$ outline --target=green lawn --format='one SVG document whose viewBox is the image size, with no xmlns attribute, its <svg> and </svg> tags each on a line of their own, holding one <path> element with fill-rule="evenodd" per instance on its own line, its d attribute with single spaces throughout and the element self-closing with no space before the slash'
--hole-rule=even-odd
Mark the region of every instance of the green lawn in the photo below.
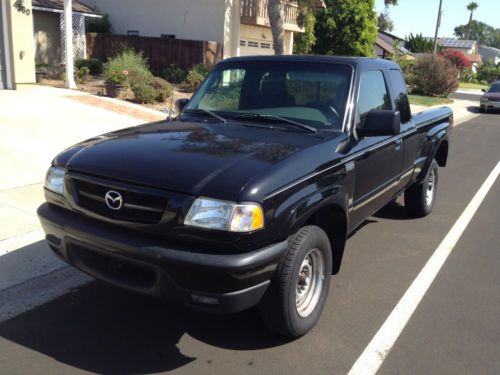
<svg viewBox="0 0 500 375">
<path fill-rule="evenodd" d="M 486 89 L 489 87 L 486 85 L 479 84 L 475 83 L 472 83 L 460 82 L 459 84 L 459 88 L 462 89 Z"/>
<path fill-rule="evenodd" d="M 410 104 L 424 106 L 429 106 L 442 105 L 449 104 L 453 103 L 453 100 L 448 98 L 437 97 L 433 97 L 418 95 L 409 95 L 409 98 Z"/>
</svg>

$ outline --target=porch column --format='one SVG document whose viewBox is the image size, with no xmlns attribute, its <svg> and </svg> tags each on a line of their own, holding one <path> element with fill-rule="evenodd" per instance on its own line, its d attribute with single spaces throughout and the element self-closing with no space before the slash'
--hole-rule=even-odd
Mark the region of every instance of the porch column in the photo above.
<svg viewBox="0 0 500 375">
<path fill-rule="evenodd" d="M 76 84 L 74 80 L 74 76 L 73 35 L 73 25 L 72 0 L 64 0 L 64 25 L 65 55 L 66 75 L 66 79 L 65 86 L 68 88 L 73 89 L 77 88 Z"/>
</svg>

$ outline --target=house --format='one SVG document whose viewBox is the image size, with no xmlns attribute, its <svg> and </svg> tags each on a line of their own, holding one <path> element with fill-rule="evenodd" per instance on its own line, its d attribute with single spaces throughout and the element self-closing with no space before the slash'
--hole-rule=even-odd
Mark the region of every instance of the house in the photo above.
<svg viewBox="0 0 500 375">
<path fill-rule="evenodd" d="M 500 49 L 499 49 L 492 47 L 481 45 L 479 45 L 479 53 L 483 61 L 483 62 L 487 62 L 491 61 L 495 64 L 499 64 L 500 62 Z"/>
<path fill-rule="evenodd" d="M 7 0 L 0 0 L 0 89 L 12 89 L 23 84 L 30 84 L 35 82 L 35 74 L 34 57 L 35 53 L 33 43 L 33 23 L 31 1 Z"/>
<path fill-rule="evenodd" d="M 101 17 L 93 10 L 79 0 L 0 0 L 0 89 L 15 89 L 22 84 L 35 84 L 35 61 L 39 64 L 60 64 L 66 61 L 65 54 L 65 39 L 72 40 L 72 48 L 68 48 L 68 56 L 73 57 L 71 50 L 78 57 L 85 57 L 85 17 Z M 71 16 L 70 31 L 66 34 L 64 30 L 65 23 L 64 10 L 66 4 L 67 13 Z M 70 64 L 69 73 L 68 87 L 74 87 L 72 80 L 72 64 Z"/>
<path fill-rule="evenodd" d="M 445 49 L 449 49 L 458 51 L 463 53 L 471 64 L 473 71 L 476 71 L 478 66 L 482 64 L 481 56 L 479 53 L 477 41 L 471 40 L 463 40 L 451 38 L 439 38 L 438 43 Z"/>
<path fill-rule="evenodd" d="M 223 44 L 224 58 L 235 56 L 274 54 L 272 33 L 269 24 L 267 9 L 268 0 L 146 0 L 142 1 L 132 0 L 86 0 L 86 3 L 95 8 L 99 13 L 108 14 L 112 25 L 113 33 L 125 35 L 213 41 Z M 285 8 L 285 52 L 291 54 L 293 50 L 294 33 L 300 33 L 304 31 L 297 23 L 298 9 L 297 1 L 283 1 Z"/>
<path fill-rule="evenodd" d="M 34 39 L 36 48 L 35 55 L 35 60 L 36 64 L 53 65 L 59 65 L 64 62 L 64 0 L 32 0 L 33 17 Z M 88 18 L 98 18 L 103 17 L 95 11 L 95 10 L 79 0 L 73 0 L 72 3 L 73 14 L 72 21 L 73 26 L 74 58 L 86 58 L 85 20 Z"/>
<path fill-rule="evenodd" d="M 404 39 L 398 37 L 392 34 L 382 30 L 378 30 L 378 35 L 375 42 L 374 49 L 374 54 L 381 58 L 389 58 L 394 55 L 395 51 L 394 46 L 396 46 L 400 54 L 407 54 L 409 51 L 403 47 Z"/>
</svg>

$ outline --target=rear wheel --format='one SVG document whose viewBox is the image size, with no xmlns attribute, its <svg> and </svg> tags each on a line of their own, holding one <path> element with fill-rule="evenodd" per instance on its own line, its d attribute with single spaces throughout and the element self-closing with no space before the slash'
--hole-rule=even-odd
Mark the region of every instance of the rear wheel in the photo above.
<svg viewBox="0 0 500 375">
<path fill-rule="evenodd" d="M 316 226 L 306 226 L 298 231 L 290 240 L 287 253 L 283 258 L 260 305 L 261 316 L 264 322 L 269 329 L 285 336 L 296 338 L 304 335 L 316 324 L 320 317 L 328 295 L 330 284 L 332 265 L 332 256 L 330 244 L 328 237 L 322 229 Z"/>
<path fill-rule="evenodd" d="M 425 178 L 421 183 L 411 186 L 405 191 L 404 200 L 406 209 L 413 215 L 419 217 L 427 216 L 432 210 L 436 196 L 438 184 L 438 167 L 437 162 L 433 160 Z"/>
</svg>

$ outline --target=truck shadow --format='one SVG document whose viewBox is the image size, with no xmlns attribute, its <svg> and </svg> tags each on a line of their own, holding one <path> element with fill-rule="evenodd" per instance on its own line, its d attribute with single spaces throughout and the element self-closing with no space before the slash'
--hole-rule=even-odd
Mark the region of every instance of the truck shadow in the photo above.
<svg viewBox="0 0 500 375">
<path fill-rule="evenodd" d="M 186 334 L 204 343 L 221 348 L 235 350 L 252 350 L 283 345 L 288 342 L 272 334 L 264 328 L 255 309 L 228 316 L 219 316 L 195 312 L 166 305 L 156 300 L 117 289 L 98 282 L 94 282 L 75 291 L 12 319 L 0 324 L 0 337 L 13 343 L 43 354 L 75 368 L 96 373 L 115 374 L 144 374 L 168 371 L 184 366 L 198 359 L 187 354 L 182 353 L 178 345 L 182 337 Z"/>
</svg>

